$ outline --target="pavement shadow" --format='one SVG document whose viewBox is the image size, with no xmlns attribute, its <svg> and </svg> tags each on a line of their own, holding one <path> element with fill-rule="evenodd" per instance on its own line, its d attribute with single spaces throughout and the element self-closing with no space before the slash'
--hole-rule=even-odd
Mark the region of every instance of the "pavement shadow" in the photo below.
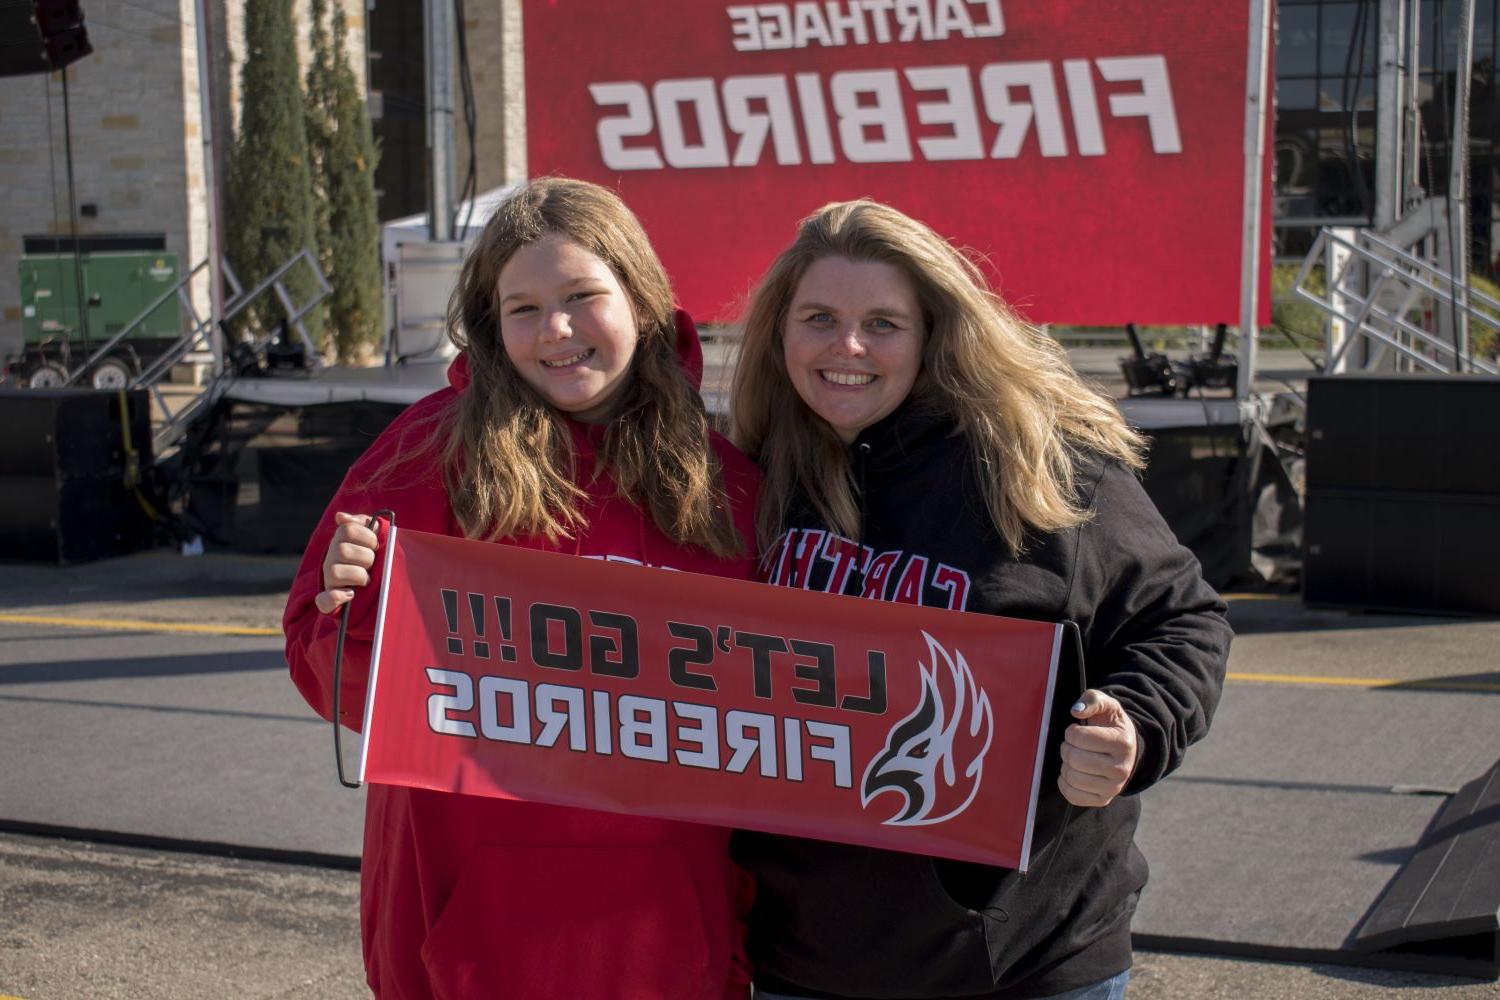
<svg viewBox="0 0 1500 1000">
<path fill-rule="evenodd" d="M 210 553 L 194 558 L 183 558 L 170 550 L 153 551 L 72 566 L 0 561 L 0 611 L 28 607 L 191 598 L 261 598 L 287 594 L 295 574 L 299 557 Z"/>
<path fill-rule="evenodd" d="M 1227 598 L 1229 620 L 1237 635 L 1346 630 L 1393 629 L 1444 625 L 1494 623 L 1500 621 L 1496 618 L 1383 613 L 1307 607 L 1295 596 Z"/>
<path fill-rule="evenodd" d="M 1417 678 L 1386 684 L 1371 688 L 1371 692 L 1380 693 L 1420 691 L 1438 693 L 1500 695 L 1500 671 L 1488 671 L 1471 674 L 1459 674 Z"/>
<path fill-rule="evenodd" d="M 1316 972 L 1330 979 L 1366 985 L 1383 992 L 1395 990 L 1433 990 L 1475 985 L 1485 981 L 1477 978 L 1458 977 L 1417 971 L 1401 972 L 1381 969 L 1336 965 L 1321 965 L 1314 968 Z"/>
<path fill-rule="evenodd" d="M 61 629 L 57 632 L 38 634 L 0 635 L 0 644 L 13 643 L 24 643 L 28 645 L 45 642 L 77 641 L 80 633 L 74 628 Z M 91 631 L 87 635 L 90 640 L 107 639 L 119 639 L 135 637 L 142 633 L 135 631 Z"/>
<path fill-rule="evenodd" d="M 284 671 L 288 668 L 279 650 L 189 653 L 146 657 L 61 661 L 0 667 L 0 687 L 15 685 L 160 677 L 200 676 L 247 672 Z"/>
</svg>

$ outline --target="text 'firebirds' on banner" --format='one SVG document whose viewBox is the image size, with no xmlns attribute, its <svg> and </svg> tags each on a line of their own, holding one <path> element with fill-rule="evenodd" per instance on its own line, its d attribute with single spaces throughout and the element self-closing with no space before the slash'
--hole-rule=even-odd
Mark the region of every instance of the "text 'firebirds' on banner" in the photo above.
<svg viewBox="0 0 1500 1000">
<path fill-rule="evenodd" d="M 827 202 L 869 196 L 906 212 L 984 258 L 997 291 L 1032 321 L 1089 325 L 1211 323 L 1239 316 L 1245 173 L 1246 71 L 1250 33 L 1248 0 L 1121 0 L 1109 3 L 1024 3 L 1017 0 L 806 0 L 752 4 L 706 0 L 653 0 L 608 4 L 579 0 L 524 0 L 527 160 L 533 175 L 560 174 L 592 180 L 618 191 L 646 226 L 684 304 L 699 320 L 732 321 L 750 283 L 793 238 L 796 222 Z M 1263 323 L 1269 320 L 1269 298 L 1263 282 Z"/>
<path fill-rule="evenodd" d="M 471 541 L 389 528 L 365 718 L 361 778 L 366 781 L 657 816 L 909 851 L 1026 869 L 1063 626 L 799 591 L 747 582 Z"/>
</svg>

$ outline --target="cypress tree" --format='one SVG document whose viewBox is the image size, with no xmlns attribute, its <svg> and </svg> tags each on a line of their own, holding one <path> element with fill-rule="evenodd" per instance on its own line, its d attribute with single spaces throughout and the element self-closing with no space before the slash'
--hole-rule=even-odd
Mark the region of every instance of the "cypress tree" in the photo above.
<svg viewBox="0 0 1500 1000">
<path fill-rule="evenodd" d="M 340 360 L 356 360 L 380 340 L 383 314 L 379 227 L 374 182 L 378 153 L 374 142 L 368 110 L 352 68 L 346 46 L 346 24 L 341 8 L 334 11 L 332 70 L 332 125 L 326 172 L 328 186 L 332 280 L 334 290 L 330 306 L 330 317 Z"/>
<path fill-rule="evenodd" d="M 312 209 L 318 262 L 326 277 L 332 275 L 332 244 L 329 211 L 329 193 L 328 162 L 332 136 L 334 108 L 333 60 L 330 38 L 326 27 L 327 0 L 310 0 L 309 62 L 305 77 L 306 102 L 305 117 L 313 200 Z M 329 305 L 326 299 L 320 310 L 326 323 Z"/>
<path fill-rule="evenodd" d="M 299 80 L 290 0 L 245 0 L 245 58 L 241 76 L 241 118 L 228 169 L 226 244 L 231 263 L 247 291 L 304 248 L 317 251 L 302 87 Z M 298 265 L 282 280 L 293 302 L 300 306 L 316 293 L 317 285 L 305 267 Z M 286 314 L 273 293 L 266 293 L 252 309 L 263 329 L 273 328 Z M 316 345 L 322 342 L 321 310 L 313 309 L 303 320 Z"/>
</svg>

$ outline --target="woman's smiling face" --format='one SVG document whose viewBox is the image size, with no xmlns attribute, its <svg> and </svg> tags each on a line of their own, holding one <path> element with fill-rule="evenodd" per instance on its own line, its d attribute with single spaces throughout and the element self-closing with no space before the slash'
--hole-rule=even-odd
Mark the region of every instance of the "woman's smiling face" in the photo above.
<svg viewBox="0 0 1500 1000">
<path fill-rule="evenodd" d="M 924 331 L 915 287 L 903 271 L 891 264 L 833 256 L 821 258 L 808 267 L 794 291 L 783 331 L 783 355 L 789 379 L 806 405 L 829 424 L 845 443 L 851 443 L 861 431 L 895 410 L 907 397 L 920 371 Z"/>
<path fill-rule="evenodd" d="M 517 250 L 501 270 L 498 281 L 501 338 L 504 350 L 522 378 L 554 407 L 580 421 L 592 423 L 606 420 L 628 378 L 639 334 L 630 297 L 608 265 L 591 251 L 562 235 L 551 233 Z"/>
</svg>

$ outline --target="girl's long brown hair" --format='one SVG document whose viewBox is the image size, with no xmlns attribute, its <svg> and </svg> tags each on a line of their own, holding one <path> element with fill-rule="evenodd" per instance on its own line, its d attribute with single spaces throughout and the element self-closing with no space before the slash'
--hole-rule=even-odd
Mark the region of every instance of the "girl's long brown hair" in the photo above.
<svg viewBox="0 0 1500 1000">
<path fill-rule="evenodd" d="M 802 222 L 795 240 L 773 263 L 750 300 L 731 395 L 731 436 L 767 473 L 758 514 L 759 542 L 767 547 L 781 530 L 793 495 L 801 492 L 828 526 L 852 538 L 858 533 L 858 512 L 847 449 L 830 427 L 804 404 L 788 378 L 783 357 L 783 334 L 792 298 L 809 265 L 824 256 L 888 263 L 908 274 L 916 289 L 925 329 L 921 370 L 910 397 L 951 416 L 971 445 L 991 522 L 1014 554 L 1022 551 L 1027 530 L 1050 533 L 1087 520 L 1074 480 L 1077 452 L 1095 451 L 1137 469 L 1143 467 L 1143 439 L 1128 427 L 1113 402 L 1077 375 L 1059 344 L 1043 331 L 1022 321 L 999 297 L 990 292 L 976 264 L 928 227 L 889 206 L 864 199 L 827 205 Z"/>
<path fill-rule="evenodd" d="M 580 506 L 588 494 L 579 484 L 572 441 L 565 418 L 523 380 L 503 348 L 498 297 L 499 273 L 517 250 L 553 233 L 568 238 L 602 259 L 629 294 L 640 332 L 628 379 L 605 430 L 596 468 L 610 474 L 620 495 L 639 505 L 665 535 L 680 544 L 699 546 L 723 558 L 745 552 L 723 490 L 703 403 L 676 358 L 673 296 L 669 280 L 638 220 L 615 194 L 597 185 L 552 177 L 529 183 L 500 206 L 468 255 L 449 307 L 449 336 L 467 356 L 472 383 L 443 418 L 444 463 L 449 501 L 466 535 L 483 538 L 541 534 L 554 541 L 572 536 L 585 525 Z"/>
</svg>

